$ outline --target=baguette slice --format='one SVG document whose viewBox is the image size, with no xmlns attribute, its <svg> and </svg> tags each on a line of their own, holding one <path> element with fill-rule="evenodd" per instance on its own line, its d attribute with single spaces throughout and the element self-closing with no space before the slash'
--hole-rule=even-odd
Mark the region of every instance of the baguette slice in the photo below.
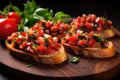
<svg viewBox="0 0 120 80">
<path fill-rule="evenodd" d="M 23 51 L 15 48 L 14 45 L 13 41 L 12 43 L 8 43 L 10 42 L 7 40 L 5 42 L 6 46 L 8 49 L 11 55 L 12 55 L 17 58 L 21 59 L 25 61 L 33 62 L 47 64 L 58 64 L 62 63 L 67 60 L 67 56 L 63 46 L 62 46 L 60 43 L 61 47 L 58 52 L 56 52 L 50 55 L 37 55 L 31 54 L 28 52 Z"/>
<path fill-rule="evenodd" d="M 72 46 L 66 43 L 65 44 L 63 39 L 62 42 L 63 46 L 64 44 L 65 50 L 69 53 L 74 53 L 76 55 L 81 55 L 87 57 L 100 58 L 108 58 L 112 57 L 116 54 L 115 49 L 111 41 L 108 42 L 108 48 L 81 48 L 77 46 Z"/>
<path fill-rule="evenodd" d="M 112 21 L 111 21 L 106 18 L 101 16 L 99 17 L 94 14 L 90 14 L 86 15 L 84 14 L 81 16 L 76 17 L 78 18 L 73 19 L 73 21 L 71 23 L 72 28 L 71 31 L 74 32 L 77 30 L 84 30 L 82 31 L 87 32 L 94 31 L 96 33 L 102 33 L 104 38 L 110 38 L 114 36 L 115 36 L 115 31 L 113 30 L 113 26 Z"/>
<path fill-rule="evenodd" d="M 102 33 L 104 38 L 110 38 L 115 36 L 115 33 L 111 25 L 110 29 L 105 30 L 100 33 Z"/>
<path fill-rule="evenodd" d="M 39 55 L 37 56 L 40 62 L 44 63 L 45 64 L 58 64 L 62 63 L 67 60 L 67 56 L 64 48 L 62 44 L 61 47 L 62 48 L 58 49 L 60 50 L 50 55 Z"/>
</svg>

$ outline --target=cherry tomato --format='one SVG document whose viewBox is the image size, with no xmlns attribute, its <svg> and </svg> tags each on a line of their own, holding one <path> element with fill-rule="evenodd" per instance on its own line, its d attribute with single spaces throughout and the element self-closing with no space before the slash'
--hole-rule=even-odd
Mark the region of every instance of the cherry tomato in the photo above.
<svg viewBox="0 0 120 80">
<path fill-rule="evenodd" d="M 2 15 L 0 15 L 0 19 L 2 18 L 6 18 Z"/>
<path fill-rule="evenodd" d="M 16 20 L 17 24 L 20 24 L 21 22 L 20 16 L 15 12 L 9 12 L 7 16 L 9 18 L 14 18 Z"/>
<path fill-rule="evenodd" d="M 11 18 L 4 18 L 0 19 L 0 39 L 3 40 L 4 40 L 10 35 L 14 32 L 18 31 L 18 27 L 16 22 L 15 19 Z"/>
</svg>

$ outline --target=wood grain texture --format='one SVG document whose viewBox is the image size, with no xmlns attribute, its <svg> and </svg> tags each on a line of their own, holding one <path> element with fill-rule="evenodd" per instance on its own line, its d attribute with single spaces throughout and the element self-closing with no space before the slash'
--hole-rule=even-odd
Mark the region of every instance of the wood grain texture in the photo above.
<svg viewBox="0 0 120 80">
<path fill-rule="evenodd" d="M 68 53 L 68 60 L 62 64 L 58 65 L 51 65 L 37 64 L 33 64 L 33 62 L 31 67 L 26 66 L 29 64 L 31 64 L 32 63 L 25 62 L 15 58 L 16 57 L 11 56 L 5 46 L 3 41 L 0 42 L 0 63 L 14 70 L 20 71 L 24 73 L 32 75 L 37 76 L 37 78 L 43 77 L 48 78 L 54 79 L 58 78 L 63 80 L 64 79 L 68 78 L 73 79 L 78 78 L 82 80 L 86 80 L 84 79 L 89 78 L 93 80 L 109 80 L 113 77 L 119 74 L 120 60 L 120 38 L 119 36 L 115 36 L 115 37 L 109 39 L 107 39 L 112 41 L 115 47 L 116 53 L 116 55 L 114 57 L 105 59 L 100 59 L 88 58 L 80 56 L 80 62 L 76 64 L 70 62 L 71 58 L 76 55 L 73 55 Z M 32 78 L 30 79 L 32 80 Z"/>
</svg>

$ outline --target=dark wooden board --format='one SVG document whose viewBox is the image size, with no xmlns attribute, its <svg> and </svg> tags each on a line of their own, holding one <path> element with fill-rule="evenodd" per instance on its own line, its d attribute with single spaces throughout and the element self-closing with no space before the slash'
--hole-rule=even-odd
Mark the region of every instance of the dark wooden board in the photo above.
<svg viewBox="0 0 120 80">
<path fill-rule="evenodd" d="M 79 55 L 80 59 L 80 62 L 76 64 L 70 62 L 71 58 L 76 55 L 73 55 L 68 53 L 68 60 L 62 64 L 58 65 L 52 65 L 36 64 L 32 64 L 32 66 L 30 67 L 26 66 L 31 63 L 29 63 L 19 60 L 10 55 L 8 51 L 5 46 L 1 45 L 2 44 L 5 42 L 1 42 L 0 47 L 0 63 L 4 65 L 9 67 L 10 68 L 27 73 L 33 75 L 35 75 L 39 77 L 44 76 L 42 77 L 46 77 L 57 78 L 55 77 L 64 78 L 73 78 L 73 79 L 77 77 L 81 78 L 86 76 L 93 77 L 96 79 L 97 78 L 99 80 L 105 78 L 107 78 L 104 80 L 107 80 L 108 76 L 110 78 L 115 76 L 115 75 L 119 74 L 119 71 L 118 70 L 120 66 L 120 37 L 118 36 L 116 36 L 110 39 L 113 43 L 115 47 L 116 53 L 116 55 L 114 57 L 105 59 L 101 59 L 87 58 L 80 56 Z M 105 77 L 98 76 L 100 75 L 103 74 L 104 76 Z"/>
</svg>

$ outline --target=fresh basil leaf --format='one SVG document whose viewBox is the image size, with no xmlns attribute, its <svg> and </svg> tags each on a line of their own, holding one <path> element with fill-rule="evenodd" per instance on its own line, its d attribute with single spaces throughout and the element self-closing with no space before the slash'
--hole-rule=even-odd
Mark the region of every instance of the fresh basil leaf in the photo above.
<svg viewBox="0 0 120 80">
<path fill-rule="evenodd" d="M 60 14 L 64 14 L 62 13 L 64 12 L 60 11 L 56 13 L 55 16 L 56 17 Z"/>
<path fill-rule="evenodd" d="M 61 11 L 60 11 L 56 13 L 54 17 L 55 22 L 56 21 L 60 19 L 62 21 L 66 23 L 70 22 L 70 20 L 66 19 L 63 18 L 70 18 L 70 15 L 65 13 Z"/>
<path fill-rule="evenodd" d="M 29 13 L 33 13 L 36 7 L 33 3 L 33 2 L 28 1 Z"/>
<path fill-rule="evenodd" d="M 7 13 L 8 12 L 10 11 L 11 5 L 6 6 L 3 10 L 3 12 Z"/>
<path fill-rule="evenodd" d="M 48 13 L 48 9 L 42 8 L 38 8 L 38 10 L 37 8 L 33 14 L 34 15 L 38 15 L 42 16 L 47 13 Z"/>
<path fill-rule="evenodd" d="M 24 25 L 28 22 L 28 18 L 24 18 L 20 19 L 23 21 L 21 21 L 23 25 L 24 23 Z"/>
<path fill-rule="evenodd" d="M 39 15 L 33 15 L 33 19 L 40 20 L 40 19 L 44 19 L 45 18 Z"/>
<path fill-rule="evenodd" d="M 73 57 L 71 60 L 72 63 L 76 63 L 80 62 L 80 59 L 77 57 Z"/>
<path fill-rule="evenodd" d="M 21 12 L 21 11 L 17 6 L 13 5 L 11 5 L 13 11 L 14 10 L 16 12 Z"/>
<path fill-rule="evenodd" d="M 32 64 L 27 64 L 27 67 L 32 67 Z"/>
<path fill-rule="evenodd" d="M 60 14 L 55 17 L 57 18 L 67 18 L 71 17 L 67 14 Z"/>
</svg>

